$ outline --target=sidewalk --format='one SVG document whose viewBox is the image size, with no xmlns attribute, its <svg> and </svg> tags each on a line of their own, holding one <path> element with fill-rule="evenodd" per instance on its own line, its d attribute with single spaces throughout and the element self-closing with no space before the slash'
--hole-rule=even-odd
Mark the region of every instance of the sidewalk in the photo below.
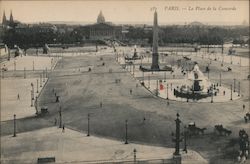
<svg viewBox="0 0 250 164">
<path fill-rule="evenodd" d="M 30 116 L 35 116 L 36 111 L 35 106 L 35 97 L 39 95 L 43 87 L 45 86 L 47 79 L 42 80 L 42 84 L 40 88 L 40 80 L 39 78 L 19 79 L 11 78 L 7 78 L 5 79 L 1 79 L 1 121 L 11 120 L 13 119 L 13 115 L 16 114 L 16 118 L 18 119 Z M 31 104 L 31 92 L 32 88 L 31 83 L 33 83 L 34 89 L 34 99 L 32 102 L 32 107 Z M 37 87 L 37 79 L 38 80 L 38 89 Z M 19 95 L 19 100 L 18 97 L 18 93 Z"/>
<path fill-rule="evenodd" d="M 11 58 L 10 61 L 5 61 L 1 63 L 1 68 L 7 68 L 8 71 L 20 70 L 23 71 L 24 69 L 29 70 L 35 70 L 33 71 L 41 70 L 45 70 L 47 67 L 47 70 L 52 70 L 56 64 L 56 63 L 58 60 L 58 59 L 54 57 L 40 56 L 17 56 L 19 57 Z"/>
<path fill-rule="evenodd" d="M 93 136 L 87 137 L 86 134 L 74 131 L 66 128 L 64 133 L 61 131 L 63 130 L 56 127 L 50 127 L 52 128 L 47 128 L 30 132 L 20 133 L 17 134 L 17 137 L 5 136 L 1 138 L 2 144 L 2 163 L 9 163 L 16 161 L 23 163 L 37 163 L 37 158 L 46 157 L 55 157 L 57 163 L 67 162 L 86 163 L 107 162 L 130 161 L 134 161 L 134 149 L 136 149 L 136 157 L 137 161 L 142 160 L 165 159 L 171 159 L 173 154 L 174 150 L 173 148 L 166 148 L 153 146 L 149 146 L 130 143 L 128 144 L 124 144 L 123 141 L 118 141 L 96 137 Z M 189 150 L 187 154 L 183 155 L 183 163 L 193 163 L 193 161 L 200 163 L 207 163 L 207 161 L 205 160 L 196 152 Z"/>
</svg>

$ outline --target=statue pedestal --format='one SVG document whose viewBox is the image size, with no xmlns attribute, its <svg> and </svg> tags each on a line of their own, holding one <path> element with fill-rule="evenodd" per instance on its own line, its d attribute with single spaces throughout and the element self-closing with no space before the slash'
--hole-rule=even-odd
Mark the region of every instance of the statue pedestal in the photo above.
<svg viewBox="0 0 250 164">
<path fill-rule="evenodd" d="M 173 163 L 176 164 L 181 164 L 181 155 L 173 155 Z"/>
</svg>

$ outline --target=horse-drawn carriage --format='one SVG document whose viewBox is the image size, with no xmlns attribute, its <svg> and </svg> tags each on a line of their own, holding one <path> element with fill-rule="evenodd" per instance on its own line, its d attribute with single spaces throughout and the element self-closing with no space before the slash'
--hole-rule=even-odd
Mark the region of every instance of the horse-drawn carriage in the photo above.
<svg viewBox="0 0 250 164">
<path fill-rule="evenodd" d="M 207 128 L 201 128 L 197 127 L 195 123 L 193 122 L 191 123 L 189 123 L 187 129 L 187 134 L 190 136 L 196 135 L 200 135 L 200 134 L 204 135 L 204 133 L 206 129 Z"/>
<path fill-rule="evenodd" d="M 42 108 L 41 106 L 41 109 L 39 113 L 36 114 L 40 115 L 44 115 L 49 113 L 48 108 L 47 106 L 43 106 Z"/>
</svg>

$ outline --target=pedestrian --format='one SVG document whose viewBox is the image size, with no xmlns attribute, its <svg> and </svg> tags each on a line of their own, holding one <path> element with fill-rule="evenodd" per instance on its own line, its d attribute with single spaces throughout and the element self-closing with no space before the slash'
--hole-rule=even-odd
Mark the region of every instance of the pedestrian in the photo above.
<svg viewBox="0 0 250 164">
<path fill-rule="evenodd" d="M 63 123 L 62 131 L 64 134 L 65 128 L 64 124 Z"/>
<path fill-rule="evenodd" d="M 132 95 L 132 89 L 130 89 L 130 95 Z"/>
<path fill-rule="evenodd" d="M 146 119 L 147 118 L 143 117 L 143 125 L 145 123 Z"/>
<path fill-rule="evenodd" d="M 245 123 L 249 122 L 248 121 L 247 117 L 245 115 L 244 117 Z"/>
<path fill-rule="evenodd" d="M 225 91 L 224 89 L 223 94 L 225 97 Z"/>
<path fill-rule="evenodd" d="M 20 100 L 20 96 L 18 92 L 17 99 Z"/>
<path fill-rule="evenodd" d="M 55 125 L 56 127 L 57 123 L 57 119 L 55 118 L 54 126 Z"/>
<path fill-rule="evenodd" d="M 245 104 L 243 104 L 243 112 L 245 109 Z"/>
</svg>

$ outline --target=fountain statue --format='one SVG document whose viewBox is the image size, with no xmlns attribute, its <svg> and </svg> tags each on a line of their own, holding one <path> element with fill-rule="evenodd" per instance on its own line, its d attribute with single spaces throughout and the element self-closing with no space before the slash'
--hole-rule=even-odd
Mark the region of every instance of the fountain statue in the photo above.
<svg viewBox="0 0 250 164">
<path fill-rule="evenodd" d="M 43 54 L 48 54 L 50 49 L 48 45 L 49 44 L 45 44 L 43 48 Z"/>
</svg>

